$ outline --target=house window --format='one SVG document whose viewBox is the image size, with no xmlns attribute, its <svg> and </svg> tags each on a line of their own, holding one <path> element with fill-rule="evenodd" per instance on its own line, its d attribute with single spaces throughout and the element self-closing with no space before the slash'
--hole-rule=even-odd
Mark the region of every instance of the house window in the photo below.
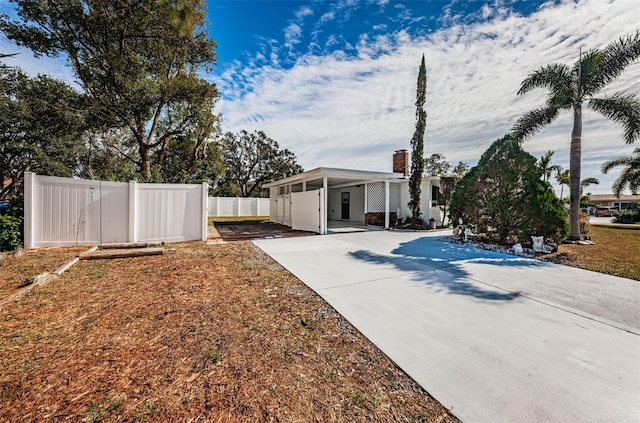
<svg viewBox="0 0 640 423">
<path fill-rule="evenodd" d="M 431 205 L 431 207 L 435 207 L 438 205 L 439 191 L 440 188 L 437 186 L 432 186 Z"/>
</svg>

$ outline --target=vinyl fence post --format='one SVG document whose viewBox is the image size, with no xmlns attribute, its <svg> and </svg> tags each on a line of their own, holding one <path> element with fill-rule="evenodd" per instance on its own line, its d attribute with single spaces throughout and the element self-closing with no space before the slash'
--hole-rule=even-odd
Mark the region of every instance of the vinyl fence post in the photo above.
<svg viewBox="0 0 640 423">
<path fill-rule="evenodd" d="M 24 175 L 24 242 L 24 248 L 34 248 L 34 212 L 33 214 L 34 206 L 33 202 L 35 174 L 32 172 L 25 172 Z"/>
<path fill-rule="evenodd" d="M 136 213 L 137 191 L 137 183 L 135 180 L 129 182 L 129 242 L 133 243 L 137 242 L 137 218 Z"/>
<path fill-rule="evenodd" d="M 202 227 L 201 240 L 206 241 L 208 237 L 208 185 L 205 181 L 202 184 Z"/>
</svg>

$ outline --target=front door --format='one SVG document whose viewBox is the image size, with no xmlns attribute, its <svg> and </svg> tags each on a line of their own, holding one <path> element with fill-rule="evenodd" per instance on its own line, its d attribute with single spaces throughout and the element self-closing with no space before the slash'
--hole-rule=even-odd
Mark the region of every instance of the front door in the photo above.
<svg viewBox="0 0 640 423">
<path fill-rule="evenodd" d="M 341 219 L 346 220 L 350 219 L 349 218 L 350 200 L 350 193 L 348 192 L 345 192 L 341 193 L 341 206 L 342 204 L 341 213 Z"/>
</svg>

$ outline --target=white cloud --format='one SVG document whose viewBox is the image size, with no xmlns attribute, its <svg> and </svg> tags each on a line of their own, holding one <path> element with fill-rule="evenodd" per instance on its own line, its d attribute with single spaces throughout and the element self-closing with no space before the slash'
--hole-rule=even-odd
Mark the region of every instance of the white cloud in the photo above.
<svg viewBox="0 0 640 423">
<path fill-rule="evenodd" d="M 334 11 L 330 11 L 323 14 L 320 19 L 320 23 L 325 23 L 331 21 L 335 19 L 335 13 Z"/>
<path fill-rule="evenodd" d="M 484 4 L 481 9 L 482 18 L 487 19 L 491 17 L 494 13 L 493 9 L 487 4 Z"/>
<path fill-rule="evenodd" d="M 299 38 L 302 34 L 302 28 L 298 25 L 294 23 L 290 23 L 284 30 L 285 42 L 285 46 L 290 48 L 294 45 L 300 42 Z"/>
<path fill-rule="evenodd" d="M 509 12 L 497 2 L 491 10 L 494 17 L 471 24 L 458 23 L 424 37 L 413 37 L 402 31 L 377 37 L 362 36 L 356 46 L 359 55 L 351 57 L 338 50 L 325 56 L 304 55 L 290 70 L 271 67 L 241 70 L 232 75 L 224 75 L 218 82 L 227 97 L 220 108 L 224 115 L 223 129 L 232 131 L 260 129 L 296 154 L 305 169 L 328 166 L 390 171 L 392 151 L 408 147 L 414 128 L 416 79 L 421 55 L 426 54 L 428 85 L 426 109 L 428 114 L 424 154 L 441 152 L 452 162 L 465 161 L 473 165 L 491 142 L 507 133 L 518 117 L 544 102 L 545 92 L 536 91 L 520 97 L 516 96 L 521 81 L 533 70 L 544 64 L 556 62 L 572 63 L 577 59 L 579 47 L 585 49 L 601 47 L 621 36 L 634 32 L 637 27 L 637 3 L 633 1 L 605 2 L 598 0 L 580 0 L 547 5 L 527 18 Z M 603 183 L 589 189 L 593 193 L 608 192 L 617 174 L 601 175 L 599 168 L 603 161 L 621 154 L 630 154 L 633 148 L 623 143 L 619 126 L 586 109 L 584 116 L 582 176 L 597 176 Z M 555 122 L 524 144 L 525 148 L 538 157 L 548 150 L 555 150 L 555 162 L 567 168 L 572 115 L 566 111 Z M 608 95 L 622 88 L 640 95 L 640 64 L 635 63 L 607 91 Z M 251 89 L 235 97 L 226 88 L 242 79 Z M 458 22 L 459 18 L 449 13 L 445 18 L 450 22 Z"/>
<path fill-rule="evenodd" d="M 308 16 L 313 16 L 314 12 L 310 7 L 304 6 L 300 8 L 295 12 L 295 14 L 296 18 L 301 19 L 303 19 Z"/>
</svg>

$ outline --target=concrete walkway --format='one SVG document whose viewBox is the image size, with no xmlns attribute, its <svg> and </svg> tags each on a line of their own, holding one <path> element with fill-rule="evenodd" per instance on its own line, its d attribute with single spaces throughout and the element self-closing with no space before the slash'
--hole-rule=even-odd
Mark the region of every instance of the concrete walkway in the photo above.
<svg viewBox="0 0 640 423">
<path fill-rule="evenodd" d="M 441 233 L 367 232 L 253 242 L 319 294 L 432 395 L 465 422 L 557 422 L 561 421 L 640 422 L 640 282 L 482 250 L 445 242 Z"/>
</svg>

